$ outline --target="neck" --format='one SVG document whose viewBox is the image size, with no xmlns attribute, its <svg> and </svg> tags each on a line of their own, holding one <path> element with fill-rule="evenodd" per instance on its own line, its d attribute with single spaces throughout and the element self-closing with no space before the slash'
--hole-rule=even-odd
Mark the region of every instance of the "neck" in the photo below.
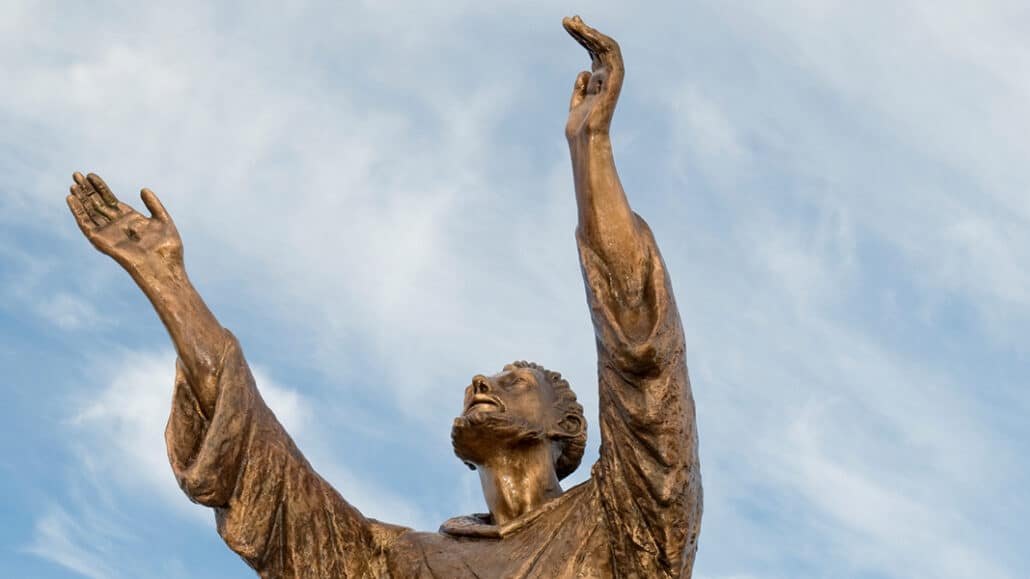
<svg viewBox="0 0 1030 579">
<path fill-rule="evenodd" d="M 477 467 L 485 499 L 495 524 L 503 525 L 541 506 L 548 501 L 561 495 L 562 491 L 553 464 L 552 445 L 548 441 L 509 450 L 501 455 Z"/>
</svg>

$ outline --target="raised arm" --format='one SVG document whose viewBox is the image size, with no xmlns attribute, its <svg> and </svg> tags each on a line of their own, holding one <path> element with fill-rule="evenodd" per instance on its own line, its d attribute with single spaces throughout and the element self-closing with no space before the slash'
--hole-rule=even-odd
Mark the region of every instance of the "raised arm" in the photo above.
<svg viewBox="0 0 1030 579">
<path fill-rule="evenodd" d="M 623 82 L 624 70 L 620 47 L 615 40 L 586 25 L 579 16 L 563 20 L 564 28 L 589 52 L 592 61 L 591 72 L 582 71 L 576 78 L 565 132 L 570 149 L 578 209 L 578 235 L 608 266 L 624 309 L 621 315 L 637 317 L 623 320 L 630 332 L 645 330 L 651 321 L 637 306 L 641 300 L 648 256 L 643 233 L 625 195 L 615 166 L 610 135 L 610 127 Z"/>
<path fill-rule="evenodd" d="M 228 545 L 265 578 L 335 577 L 350 578 L 368 577 L 381 551 L 375 538 L 403 531 L 366 519 L 315 472 L 261 397 L 237 340 L 217 322 L 188 280 L 183 264 L 182 244 L 174 225 L 155 195 L 145 188 L 141 195 L 152 216 L 147 218 L 118 200 L 98 176 L 77 174 L 68 203 L 82 231 L 95 247 L 121 264 L 150 299 L 171 336 L 179 355 L 171 414 L 166 429 L 166 441 L 171 467 L 181 488 L 193 501 L 215 509 L 218 531 Z"/>
<path fill-rule="evenodd" d="M 617 569 L 615 575 L 629 577 L 689 577 L 696 551 L 702 504 L 694 404 L 687 374 L 684 333 L 665 266 L 648 225 L 630 209 L 616 171 L 608 132 L 625 73 L 619 47 L 614 40 L 588 27 L 578 17 L 564 20 L 565 29 L 591 54 L 592 72 L 581 72 L 576 79 L 566 131 L 571 154 L 579 214 L 577 238 L 597 345 L 601 442 L 600 457 L 592 472 L 611 536 L 611 549 Z"/>
<path fill-rule="evenodd" d="M 100 177 L 91 173 L 87 177 L 77 172 L 73 175 L 74 183 L 66 200 L 83 234 L 101 252 L 111 257 L 126 270 L 151 302 L 171 337 L 203 414 L 208 418 L 212 415 L 217 395 L 217 381 L 212 379 L 225 346 L 225 332 L 192 285 L 185 271 L 182 243 L 174 223 L 155 194 L 146 188 L 141 191 L 141 198 L 152 216 L 146 217 L 118 199 Z"/>
</svg>

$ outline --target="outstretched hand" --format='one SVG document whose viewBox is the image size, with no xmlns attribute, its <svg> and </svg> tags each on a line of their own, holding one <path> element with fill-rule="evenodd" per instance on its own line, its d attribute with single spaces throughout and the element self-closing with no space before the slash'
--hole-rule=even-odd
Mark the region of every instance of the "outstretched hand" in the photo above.
<svg viewBox="0 0 1030 579">
<path fill-rule="evenodd" d="M 570 111 L 566 128 L 566 136 L 570 141 L 592 135 L 607 135 L 624 77 L 624 68 L 620 48 L 615 40 L 586 25 L 579 16 L 563 19 L 563 25 L 567 32 L 589 52 L 592 62 L 591 72 L 581 71 L 576 79 L 570 105 Z"/>
<path fill-rule="evenodd" d="M 100 177 L 91 173 L 87 177 L 76 171 L 73 176 L 75 183 L 70 188 L 71 194 L 67 196 L 66 201 L 84 235 L 98 250 L 114 259 L 132 274 L 148 270 L 161 269 L 182 265 L 182 244 L 176 227 L 155 194 L 145 187 L 141 192 L 141 197 L 152 217 L 145 217 L 128 205 L 119 201 Z"/>
</svg>

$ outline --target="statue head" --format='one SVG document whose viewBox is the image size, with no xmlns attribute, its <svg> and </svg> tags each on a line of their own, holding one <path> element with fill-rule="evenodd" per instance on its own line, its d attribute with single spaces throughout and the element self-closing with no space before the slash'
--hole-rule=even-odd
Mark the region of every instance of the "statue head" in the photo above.
<svg viewBox="0 0 1030 579">
<path fill-rule="evenodd" d="M 455 419 L 452 431 L 452 441 L 455 453 L 470 469 L 525 445 L 546 445 L 551 452 L 557 477 L 562 480 L 577 468 L 583 456 L 586 440 L 586 423 L 582 408 L 567 381 L 558 373 L 531 362 L 517 361 L 505 366 L 500 373 L 491 376 L 475 375 L 465 391 L 463 413 Z"/>
</svg>

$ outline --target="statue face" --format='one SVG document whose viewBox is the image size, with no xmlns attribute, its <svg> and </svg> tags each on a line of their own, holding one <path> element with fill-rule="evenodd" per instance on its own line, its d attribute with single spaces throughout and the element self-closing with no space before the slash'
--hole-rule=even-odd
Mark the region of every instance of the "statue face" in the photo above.
<svg viewBox="0 0 1030 579">
<path fill-rule="evenodd" d="M 478 375 L 474 376 L 471 383 L 465 390 L 463 416 L 468 416 L 475 413 L 502 413 L 514 419 L 531 424 L 536 430 L 545 431 L 549 430 L 555 421 L 554 410 L 556 399 L 553 387 L 547 379 L 535 370 L 530 368 L 514 368 L 489 377 Z"/>
<path fill-rule="evenodd" d="M 557 426 L 556 396 L 552 385 L 548 379 L 536 370 L 529 368 L 512 368 L 491 376 L 475 375 L 470 385 L 466 387 L 462 414 L 455 419 L 452 431 L 452 440 L 456 454 L 469 466 L 482 464 L 515 445 L 537 442 L 546 443 L 549 435 Z"/>
</svg>

